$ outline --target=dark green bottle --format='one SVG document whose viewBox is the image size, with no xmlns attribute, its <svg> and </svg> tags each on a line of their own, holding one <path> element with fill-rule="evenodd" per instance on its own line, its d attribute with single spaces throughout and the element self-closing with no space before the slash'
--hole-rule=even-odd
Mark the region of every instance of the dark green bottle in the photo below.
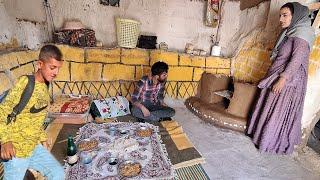
<svg viewBox="0 0 320 180">
<path fill-rule="evenodd" d="M 68 164 L 72 165 L 76 164 L 78 160 L 77 149 L 76 145 L 75 144 L 72 136 L 70 135 L 68 136 L 67 149 L 67 156 L 68 156 L 67 160 Z"/>
</svg>

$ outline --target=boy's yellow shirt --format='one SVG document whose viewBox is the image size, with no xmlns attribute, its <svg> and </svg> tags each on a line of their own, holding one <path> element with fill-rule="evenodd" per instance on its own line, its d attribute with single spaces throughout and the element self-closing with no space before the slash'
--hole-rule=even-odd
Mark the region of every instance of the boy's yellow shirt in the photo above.
<svg viewBox="0 0 320 180">
<path fill-rule="evenodd" d="M 22 76 L 11 90 L 5 99 L 0 105 L 0 138 L 1 144 L 11 141 L 13 143 L 16 153 L 16 157 L 21 158 L 30 157 L 36 145 L 42 142 L 47 140 L 46 134 L 43 128 L 43 124 L 47 114 L 47 108 L 49 104 L 50 97 L 49 96 L 49 92 L 46 84 L 44 83 L 35 82 L 35 85 L 33 93 L 28 103 L 21 113 L 16 117 L 16 121 L 6 125 L 7 120 L 7 116 L 12 112 L 13 108 L 20 100 L 23 91 L 27 85 L 28 79 L 26 76 Z"/>
</svg>

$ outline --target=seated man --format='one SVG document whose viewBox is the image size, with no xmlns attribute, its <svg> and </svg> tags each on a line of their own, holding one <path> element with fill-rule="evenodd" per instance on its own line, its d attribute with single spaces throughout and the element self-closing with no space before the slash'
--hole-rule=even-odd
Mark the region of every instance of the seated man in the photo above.
<svg viewBox="0 0 320 180">
<path fill-rule="evenodd" d="M 15 106 L 20 103 L 20 99 L 29 80 L 28 76 L 22 76 L 10 91 L 3 101 L 0 105 L 0 130 L 1 156 L 4 166 L 4 180 L 22 180 L 24 177 L 27 169 L 30 168 L 38 171 L 50 180 L 64 180 L 64 169 L 54 157 L 50 153 L 47 149 L 49 145 L 47 141 L 47 136 L 43 128 L 43 124 L 47 114 L 47 108 L 50 98 L 48 88 L 48 83 L 54 79 L 57 75 L 59 70 L 63 64 L 61 51 L 55 45 L 45 45 L 40 51 L 37 71 L 34 75 L 34 88 L 31 96 L 28 102 L 22 111 L 12 121 L 8 121 L 7 117 L 12 111 Z"/>
<path fill-rule="evenodd" d="M 139 81 L 135 90 L 131 98 L 133 105 L 132 111 L 132 115 L 140 119 L 154 121 L 159 121 L 174 116 L 175 112 L 173 108 L 168 107 L 164 102 L 164 94 L 165 84 L 168 74 L 168 65 L 163 62 L 156 62 L 151 69 L 152 74 L 148 76 L 143 76 L 141 80 Z"/>
</svg>

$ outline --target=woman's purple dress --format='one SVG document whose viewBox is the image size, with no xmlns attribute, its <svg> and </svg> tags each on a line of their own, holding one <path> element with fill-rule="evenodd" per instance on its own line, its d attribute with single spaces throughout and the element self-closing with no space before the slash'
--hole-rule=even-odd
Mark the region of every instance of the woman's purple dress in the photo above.
<svg viewBox="0 0 320 180">
<path fill-rule="evenodd" d="M 300 143 L 301 137 L 301 120 L 307 81 L 308 60 L 309 58 L 310 49 L 307 41 L 297 37 L 289 37 L 288 39 L 283 41 L 280 47 L 277 58 L 273 62 L 264 79 L 261 80 L 258 86 L 261 90 L 259 97 L 253 111 L 252 117 L 249 122 L 247 133 L 252 137 L 254 144 L 256 144 L 261 151 L 279 154 L 289 154 L 293 152 L 294 146 Z M 284 87 L 280 93 L 276 94 L 271 91 L 273 84 L 277 82 L 279 75 L 287 79 Z"/>
</svg>

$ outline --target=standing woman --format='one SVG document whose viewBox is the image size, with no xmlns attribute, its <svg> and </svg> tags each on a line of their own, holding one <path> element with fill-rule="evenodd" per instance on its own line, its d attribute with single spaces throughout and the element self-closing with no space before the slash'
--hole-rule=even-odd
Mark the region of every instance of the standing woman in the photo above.
<svg viewBox="0 0 320 180">
<path fill-rule="evenodd" d="M 294 146 L 300 143 L 301 139 L 301 122 L 304 99 L 306 91 L 308 64 L 309 55 L 315 38 L 314 30 L 311 26 L 311 22 L 308 16 L 309 12 L 308 8 L 296 2 L 287 3 L 280 8 L 280 24 L 283 30 L 278 39 L 271 56 L 272 64 L 264 78 L 260 82 L 258 86 L 261 90 L 259 97 L 248 125 L 247 134 L 252 137 L 253 143 L 258 147 L 260 151 L 276 154 L 289 154 L 293 152 Z"/>
</svg>

